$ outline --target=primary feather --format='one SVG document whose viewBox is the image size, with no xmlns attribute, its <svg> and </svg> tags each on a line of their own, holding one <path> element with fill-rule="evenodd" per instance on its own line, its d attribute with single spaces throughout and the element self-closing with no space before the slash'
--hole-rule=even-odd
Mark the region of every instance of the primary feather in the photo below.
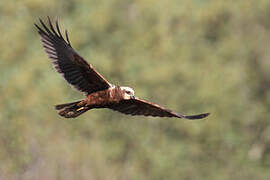
<svg viewBox="0 0 270 180">
<path fill-rule="evenodd" d="M 111 86 L 109 82 L 104 78 L 100 74 L 94 70 L 94 68 L 90 65 L 72 48 L 69 40 L 67 31 L 65 31 L 66 41 L 62 36 L 57 20 L 56 23 L 56 31 L 50 20 L 48 16 L 48 21 L 49 27 L 47 27 L 41 19 L 40 22 L 43 28 L 42 28 L 35 24 L 41 37 L 42 44 L 45 50 L 52 62 L 56 71 L 63 75 L 63 76 L 67 81 L 69 83 L 73 86 L 78 90 L 83 92 L 87 94 L 91 94 L 91 93 L 109 88 Z"/>
</svg>

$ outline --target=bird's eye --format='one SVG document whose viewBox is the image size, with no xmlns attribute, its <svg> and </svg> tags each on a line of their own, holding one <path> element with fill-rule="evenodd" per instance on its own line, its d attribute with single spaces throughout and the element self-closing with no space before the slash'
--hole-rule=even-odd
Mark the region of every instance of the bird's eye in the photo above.
<svg viewBox="0 0 270 180">
<path fill-rule="evenodd" d="M 131 91 L 126 91 L 127 94 L 131 94 Z"/>
</svg>

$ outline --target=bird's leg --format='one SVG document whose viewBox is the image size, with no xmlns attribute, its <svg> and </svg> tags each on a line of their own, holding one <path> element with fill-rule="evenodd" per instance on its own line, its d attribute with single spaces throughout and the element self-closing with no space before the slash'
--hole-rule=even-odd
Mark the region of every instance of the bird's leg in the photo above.
<svg viewBox="0 0 270 180">
<path fill-rule="evenodd" d="M 80 103 L 77 104 L 78 108 L 79 107 L 76 111 L 78 112 L 83 110 L 87 107 L 84 106 L 88 103 L 87 102 L 84 98 Z"/>
<path fill-rule="evenodd" d="M 76 110 L 76 111 L 80 111 L 85 109 L 85 107 L 81 107 Z"/>
</svg>

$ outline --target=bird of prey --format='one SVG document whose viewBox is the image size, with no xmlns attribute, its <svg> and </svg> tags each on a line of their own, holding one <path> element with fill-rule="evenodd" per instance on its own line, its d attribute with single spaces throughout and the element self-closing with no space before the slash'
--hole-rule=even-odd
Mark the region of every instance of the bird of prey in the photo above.
<svg viewBox="0 0 270 180">
<path fill-rule="evenodd" d="M 41 38 L 42 44 L 53 65 L 57 72 L 61 74 L 67 82 L 73 86 L 76 89 L 84 93 L 86 97 L 83 100 L 64 104 L 56 105 L 55 107 L 59 115 L 68 118 L 74 118 L 91 109 L 96 108 L 108 108 L 129 115 L 140 115 L 158 117 L 170 117 L 190 119 L 201 119 L 207 117 L 209 113 L 194 115 L 189 116 L 177 113 L 158 105 L 136 97 L 133 88 L 114 85 L 110 83 L 89 64 L 72 48 L 66 29 L 65 31 L 66 41 L 63 37 L 56 19 L 55 28 L 48 16 L 48 25 L 46 26 L 43 21 L 39 18 L 41 26 L 35 25 Z"/>
</svg>

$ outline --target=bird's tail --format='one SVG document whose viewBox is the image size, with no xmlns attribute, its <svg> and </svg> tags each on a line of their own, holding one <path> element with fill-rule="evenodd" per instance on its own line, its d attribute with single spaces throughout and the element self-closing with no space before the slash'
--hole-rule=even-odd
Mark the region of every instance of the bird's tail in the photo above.
<svg viewBox="0 0 270 180">
<path fill-rule="evenodd" d="M 58 114 L 63 117 L 68 118 L 74 118 L 89 110 L 89 108 L 88 107 L 79 105 L 79 103 L 82 101 L 78 101 L 70 103 L 69 103 L 57 105 L 55 107 L 56 110 L 58 110 Z"/>
</svg>

